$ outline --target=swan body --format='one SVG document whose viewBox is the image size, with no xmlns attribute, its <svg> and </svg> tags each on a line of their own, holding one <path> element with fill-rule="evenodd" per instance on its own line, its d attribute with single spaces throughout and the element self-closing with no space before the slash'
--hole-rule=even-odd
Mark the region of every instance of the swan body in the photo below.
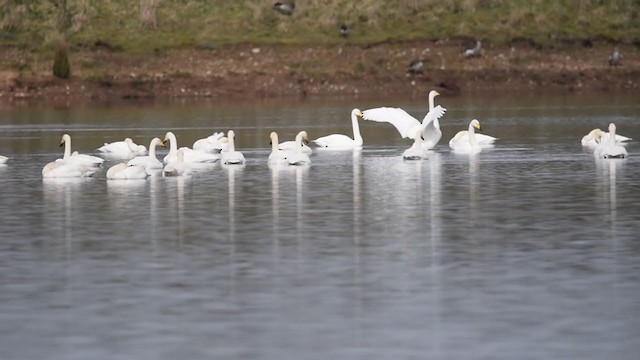
<svg viewBox="0 0 640 360">
<path fill-rule="evenodd" d="M 360 133 L 357 116 L 362 116 L 362 112 L 358 109 L 353 109 L 351 113 L 351 118 L 353 134 L 354 138 L 353 139 L 345 135 L 339 134 L 333 134 L 318 138 L 312 141 L 316 144 L 321 147 L 339 149 L 350 149 L 363 147 L 363 139 Z"/>
<path fill-rule="evenodd" d="M 125 163 L 120 163 L 115 165 L 108 169 L 106 174 L 106 178 L 110 180 L 124 180 L 141 179 L 145 179 L 148 175 L 145 167 L 133 165 L 134 166 L 130 166 Z"/>
<path fill-rule="evenodd" d="M 594 147 L 598 145 L 597 139 L 602 136 L 604 140 L 605 139 L 609 139 L 610 133 L 604 132 L 600 129 L 596 128 L 591 131 L 581 139 L 581 143 L 583 146 Z M 632 140 L 631 138 L 617 134 L 615 134 L 615 143 L 622 143 Z M 625 145 L 621 144 L 619 145 Z"/>
<path fill-rule="evenodd" d="M 294 151 L 289 152 L 287 162 L 290 165 L 294 165 L 298 166 L 301 165 L 309 165 L 311 162 L 308 154 L 304 153 L 302 149 L 303 142 L 308 142 L 308 136 L 306 131 L 301 131 L 296 135 L 295 142 L 296 146 Z"/>
<path fill-rule="evenodd" d="M 6 164 L 9 159 L 8 157 L 0 155 L 0 164 Z"/>
<path fill-rule="evenodd" d="M 629 156 L 626 149 L 615 141 L 615 137 L 616 127 L 612 122 L 609 126 L 609 131 L 608 136 L 604 136 L 607 133 L 601 132 L 599 137 L 598 144 L 595 149 L 594 154 L 597 157 L 606 159 L 613 158 L 625 158 Z"/>
<path fill-rule="evenodd" d="M 423 141 L 422 136 L 422 130 L 418 129 L 414 138 L 414 144 L 408 149 L 404 151 L 403 156 L 403 160 L 420 160 L 424 157 L 424 152 L 422 142 Z"/>
<path fill-rule="evenodd" d="M 157 137 L 152 139 L 149 145 L 149 152 L 147 156 L 139 156 L 132 159 L 127 162 L 127 166 L 137 166 L 142 167 L 148 170 L 157 169 L 163 169 L 163 163 L 157 159 L 156 154 L 156 145 L 164 146 L 161 140 Z"/>
<path fill-rule="evenodd" d="M 211 163 L 215 162 L 219 160 L 219 156 L 194 150 L 187 147 L 182 147 L 181 150 L 183 150 L 183 161 L 186 163 Z M 172 132 L 167 132 L 165 136 L 164 142 L 169 141 L 170 143 L 170 149 L 168 154 L 163 159 L 165 163 L 177 162 L 177 155 L 178 151 L 177 140 L 175 136 Z"/>
<path fill-rule="evenodd" d="M 475 129 L 482 130 L 479 121 L 473 118 L 469 125 L 468 132 L 468 136 L 462 137 L 455 141 L 450 141 L 449 145 L 454 152 L 459 153 L 463 153 L 472 154 L 477 153 L 481 151 L 481 147 L 478 143 L 476 139 Z"/>
<path fill-rule="evenodd" d="M 482 134 L 474 134 L 477 143 L 482 146 L 492 145 L 497 139 L 497 138 L 488 135 Z M 449 142 L 450 148 L 452 143 L 452 142 L 463 141 L 468 141 L 468 137 L 469 135 L 468 130 L 462 130 L 457 133 Z"/>
<path fill-rule="evenodd" d="M 163 168 L 162 172 L 163 176 L 184 176 L 190 174 L 190 168 L 188 164 L 184 160 L 185 153 L 184 150 L 186 148 L 180 148 L 177 152 L 176 157 Z"/>
<path fill-rule="evenodd" d="M 71 164 L 81 166 L 95 167 L 99 167 L 105 161 L 102 158 L 94 156 L 83 154 L 78 154 L 77 152 L 71 153 L 71 136 L 65 133 L 62 137 L 60 146 L 64 146 L 65 148 L 62 160 L 67 164 Z"/>
<path fill-rule="evenodd" d="M 279 144 L 278 148 L 286 152 L 295 151 L 296 149 L 296 144 L 295 140 L 293 141 L 285 141 Z M 303 143 L 301 148 L 303 153 L 310 155 L 312 153 L 312 149 L 310 147 Z"/>
<path fill-rule="evenodd" d="M 94 175 L 96 171 L 96 167 L 85 166 L 76 164 L 68 163 L 62 159 L 58 159 L 45 165 L 42 170 L 42 174 L 43 178 L 69 178 L 90 177 Z"/>
<path fill-rule="evenodd" d="M 278 142 L 278 136 L 276 132 L 271 132 L 270 136 L 271 142 L 272 150 L 268 158 L 268 164 L 285 164 L 287 161 L 288 153 L 278 148 L 279 143 Z"/>
<path fill-rule="evenodd" d="M 146 154 L 147 150 L 145 146 L 136 144 L 131 138 L 125 138 L 124 141 L 119 141 L 110 143 L 106 143 L 101 147 L 97 149 L 97 151 L 120 157 L 129 157 L 138 155 L 142 155 Z"/>
<path fill-rule="evenodd" d="M 219 153 L 222 151 L 226 151 L 228 147 L 228 139 L 225 137 L 223 132 L 219 132 L 211 135 L 205 138 L 197 140 L 193 145 L 193 149 L 197 151 L 208 153 Z"/>
<path fill-rule="evenodd" d="M 439 105 L 434 107 L 434 97 L 440 94 L 433 89 L 429 94 L 429 111 L 423 119 L 422 123 L 402 109 L 398 108 L 383 107 L 365 110 L 363 113 L 363 119 L 371 121 L 391 123 L 398 131 L 403 138 L 407 138 L 414 139 L 418 129 L 422 129 L 422 136 L 424 141 L 422 143 L 423 149 L 428 150 L 433 148 L 438 143 L 442 136 L 442 132 L 440 128 L 439 120 L 447 110 Z"/>
<path fill-rule="evenodd" d="M 240 152 L 235 150 L 235 134 L 233 130 L 229 130 L 227 135 L 228 141 L 228 150 L 221 153 L 222 157 L 222 162 L 225 164 L 245 164 L 245 159 L 244 155 Z"/>
</svg>

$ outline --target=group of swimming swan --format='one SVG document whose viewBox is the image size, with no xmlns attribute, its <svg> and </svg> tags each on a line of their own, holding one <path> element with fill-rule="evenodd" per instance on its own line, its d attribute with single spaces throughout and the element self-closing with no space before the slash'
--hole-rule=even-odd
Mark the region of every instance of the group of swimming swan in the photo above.
<svg viewBox="0 0 640 360">
<path fill-rule="evenodd" d="M 142 145 L 135 144 L 130 138 L 112 143 L 106 143 L 96 150 L 108 156 L 131 159 L 111 167 L 106 174 L 107 179 L 143 179 L 160 170 L 163 176 L 176 176 L 190 174 L 191 168 L 200 164 L 210 164 L 219 161 L 226 165 L 245 164 L 245 156 L 235 148 L 235 133 L 230 129 L 227 134 L 220 132 L 196 141 L 191 148 L 178 146 L 176 136 L 171 132 L 167 132 L 163 141 L 156 137 L 151 140 L 148 150 Z M 430 150 L 436 146 L 442 137 L 439 120 L 447 110 L 440 105 L 434 106 L 434 98 L 440 94 L 433 90 L 429 94 L 429 110 L 421 122 L 400 108 L 382 107 L 361 111 L 356 108 L 351 111 L 353 138 L 342 134 L 333 134 L 321 137 L 312 141 L 317 147 L 335 149 L 358 149 L 363 147 L 363 139 L 360 133 L 358 117 L 370 121 L 390 123 L 396 128 L 402 137 L 414 140 L 413 146 L 403 152 L 403 159 L 408 160 L 419 160 L 425 158 Z M 71 137 L 67 134 L 63 134 L 60 146 L 65 146 L 63 157 L 45 165 L 41 175 L 46 178 L 87 177 L 92 176 L 105 160 L 99 157 L 71 152 Z M 312 152 L 306 131 L 299 131 L 294 140 L 279 143 L 277 132 L 271 132 L 270 137 L 272 149 L 268 159 L 269 165 L 309 165 L 311 161 L 309 156 Z M 616 134 L 616 127 L 613 123 L 609 125 L 609 133 L 596 128 L 581 139 L 582 146 L 592 147 L 596 157 L 605 158 L 623 158 L 629 156 L 623 146 L 630 138 Z M 467 130 L 459 131 L 448 143 L 454 153 L 475 154 L 492 145 L 498 139 L 488 135 L 475 133 L 482 129 L 478 119 L 472 119 Z M 169 142 L 169 150 L 162 163 L 156 156 L 156 146 L 164 147 Z M 6 163 L 8 158 L 0 155 L 0 164 Z"/>
</svg>

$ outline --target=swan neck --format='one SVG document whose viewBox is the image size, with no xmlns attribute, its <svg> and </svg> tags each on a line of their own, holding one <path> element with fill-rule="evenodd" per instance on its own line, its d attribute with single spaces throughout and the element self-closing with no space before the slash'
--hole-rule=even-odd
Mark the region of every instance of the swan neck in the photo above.
<svg viewBox="0 0 640 360">
<path fill-rule="evenodd" d="M 468 129 L 468 133 L 469 139 L 470 144 L 475 146 L 477 142 L 476 141 L 475 134 L 475 130 L 474 126 L 470 124 Z"/>
<path fill-rule="evenodd" d="M 155 150 L 156 150 L 157 143 L 155 140 L 151 142 L 149 146 L 149 151 L 148 156 L 151 158 L 155 158 L 156 156 Z"/>
<path fill-rule="evenodd" d="M 170 153 L 172 154 L 176 154 L 178 150 L 176 137 L 173 133 L 169 133 L 168 136 L 169 136 L 170 146 Z"/>
<path fill-rule="evenodd" d="M 228 137 L 228 152 L 232 152 L 235 151 L 235 139 L 234 141 L 235 136 L 232 136 Z"/>
<path fill-rule="evenodd" d="M 295 143 L 296 151 L 297 154 L 301 154 L 302 152 L 302 135 L 298 134 L 295 139 Z"/>
<path fill-rule="evenodd" d="M 356 114 L 352 114 L 351 117 L 353 134 L 355 142 L 361 145 L 363 143 L 363 139 L 360 132 L 359 128 L 358 119 Z"/>
<path fill-rule="evenodd" d="M 71 155 L 71 141 L 70 137 L 66 137 L 65 140 L 65 147 L 64 152 L 63 159 L 66 159 L 70 157 Z"/>
<path fill-rule="evenodd" d="M 279 149 L 279 143 L 277 135 L 271 137 L 272 152 L 277 152 Z"/>
</svg>

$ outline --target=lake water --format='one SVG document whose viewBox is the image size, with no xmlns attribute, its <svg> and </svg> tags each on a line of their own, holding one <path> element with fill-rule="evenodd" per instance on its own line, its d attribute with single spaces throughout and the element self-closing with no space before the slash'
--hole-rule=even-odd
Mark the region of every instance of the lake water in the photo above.
<svg viewBox="0 0 640 360">
<path fill-rule="evenodd" d="M 637 98 L 554 98 L 508 99 L 439 97 L 435 101 L 450 110 L 441 121 L 444 137 L 427 161 L 403 161 L 400 154 L 411 145 L 388 124 L 360 123 L 366 147 L 358 152 L 314 152 L 310 168 L 268 168 L 269 132 L 276 129 L 283 140 L 306 128 L 312 138 L 335 132 L 350 134 L 349 113 L 354 104 L 363 109 L 385 105 L 401 106 L 421 118 L 425 111 L 426 99 L 394 100 L 259 101 L 254 103 L 135 105 L 68 108 L 22 107 L 0 110 L 0 153 L 13 159 L 0 170 L 0 359 L 457 359 L 637 359 L 640 344 L 640 142 L 630 142 L 628 160 L 598 160 L 578 142 L 589 130 L 615 122 L 620 133 L 640 140 L 640 103 Z M 59 141 L 63 132 L 71 133 L 73 149 L 89 153 L 102 144 L 129 136 L 144 144 L 172 129 L 184 146 L 213 132 L 236 129 L 238 147 L 248 159 L 245 167 L 208 167 L 186 177 L 113 182 L 105 180 L 104 169 L 88 180 L 42 181 L 40 169 L 60 155 Z M 459 130 L 466 128 L 472 116 L 479 119 L 486 133 L 500 138 L 495 147 L 474 156 L 451 154 L 446 142 Z"/>
</svg>

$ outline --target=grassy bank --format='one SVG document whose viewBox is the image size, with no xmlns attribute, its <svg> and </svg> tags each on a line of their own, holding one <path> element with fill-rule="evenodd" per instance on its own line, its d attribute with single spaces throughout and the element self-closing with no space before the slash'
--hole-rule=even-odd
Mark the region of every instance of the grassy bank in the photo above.
<svg viewBox="0 0 640 360">
<path fill-rule="evenodd" d="M 182 47 L 212 49 L 231 44 L 246 43 L 259 44 L 333 44 L 344 42 L 363 44 L 391 41 L 461 37 L 480 38 L 496 44 L 505 43 L 518 38 L 527 38 L 542 46 L 566 40 L 601 38 L 613 42 L 630 43 L 640 41 L 640 29 L 637 20 L 640 16 L 640 3 L 636 0 L 528 0 L 360 0 L 316 0 L 298 1 L 292 16 L 281 15 L 272 9 L 273 2 L 268 0 L 253 0 L 239 1 L 215 0 L 0 0 L 1 44 L 15 46 L 28 51 L 38 51 L 63 42 L 77 46 L 93 47 L 98 40 L 118 51 L 137 53 L 149 53 Z M 338 36 L 338 27 L 344 23 L 351 28 L 351 36 L 346 40 Z"/>
</svg>

